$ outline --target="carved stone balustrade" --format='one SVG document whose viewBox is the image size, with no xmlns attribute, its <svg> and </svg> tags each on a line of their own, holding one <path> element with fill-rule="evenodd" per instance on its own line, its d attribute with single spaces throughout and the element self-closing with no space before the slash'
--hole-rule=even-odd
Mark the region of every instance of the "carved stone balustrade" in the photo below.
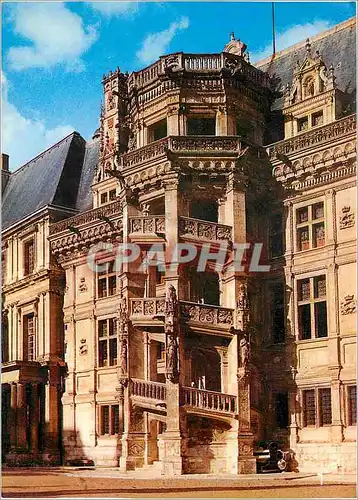
<svg viewBox="0 0 358 500">
<path fill-rule="evenodd" d="M 49 229 L 49 234 L 52 235 L 63 232 L 67 230 L 69 226 L 77 227 L 95 221 L 100 221 L 104 217 L 108 217 L 116 215 L 119 216 L 122 214 L 122 209 L 120 200 L 117 200 L 112 203 L 107 204 L 95 209 L 91 210 L 85 212 L 58 222 L 51 225 Z"/>
<path fill-rule="evenodd" d="M 134 298 L 130 299 L 130 313 L 132 318 L 139 317 L 145 317 L 164 316 L 165 306 L 165 300 L 164 296 L 159 298 Z"/>
<path fill-rule="evenodd" d="M 245 147 L 246 142 L 237 136 L 169 136 L 153 142 L 145 146 L 124 154 L 120 156 L 119 161 L 121 168 L 125 169 L 162 159 L 166 159 L 168 151 L 176 153 L 183 153 L 184 155 L 199 154 L 210 154 L 214 156 L 231 156 L 236 157 L 239 152 Z"/>
<path fill-rule="evenodd" d="M 212 326 L 226 330 L 230 330 L 233 325 L 233 317 L 234 313 L 233 309 L 210 305 L 184 301 L 180 301 L 180 311 L 182 320 L 190 324 L 203 324 L 203 326 Z M 130 313 L 132 321 L 137 322 L 141 320 L 149 321 L 154 319 L 163 319 L 165 312 L 165 297 L 157 298 L 130 298 Z"/>
<path fill-rule="evenodd" d="M 136 217 L 131 217 L 129 220 L 129 232 L 132 233 L 148 234 L 149 233 L 156 233 L 165 234 L 165 216 L 138 216 Z"/>
<path fill-rule="evenodd" d="M 132 396 L 137 396 L 148 399 L 153 399 L 158 401 L 165 402 L 166 400 L 166 384 L 157 382 L 150 381 L 146 381 L 141 379 L 131 379 L 130 386 L 130 392 Z"/>
<path fill-rule="evenodd" d="M 350 133 L 355 132 L 356 128 L 356 118 L 355 114 L 343 118 L 332 123 L 319 127 L 298 135 L 298 136 L 278 142 L 268 148 L 268 153 L 271 161 L 279 160 L 278 155 L 287 155 L 303 149 L 315 146 L 344 136 Z"/>
<path fill-rule="evenodd" d="M 237 400 L 236 396 L 217 392 L 188 387 L 183 387 L 183 397 L 185 406 L 205 410 L 223 413 L 237 413 Z"/>
<path fill-rule="evenodd" d="M 229 327 L 233 326 L 233 315 L 234 311 L 232 309 L 216 306 L 181 301 L 180 304 L 181 316 L 186 319 L 186 321 L 198 323 L 208 323 L 217 326 L 229 328 Z"/>
<path fill-rule="evenodd" d="M 232 230 L 230 226 L 219 224 L 213 222 L 205 221 L 197 219 L 185 217 L 180 217 L 179 222 L 179 236 L 183 238 L 191 238 L 210 241 L 230 241 L 232 237 Z"/>
</svg>

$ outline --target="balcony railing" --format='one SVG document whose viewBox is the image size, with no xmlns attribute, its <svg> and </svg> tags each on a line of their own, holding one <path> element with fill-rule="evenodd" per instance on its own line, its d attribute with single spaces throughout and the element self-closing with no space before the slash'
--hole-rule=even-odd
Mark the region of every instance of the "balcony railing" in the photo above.
<svg viewBox="0 0 358 500">
<path fill-rule="evenodd" d="M 185 217 L 180 217 L 179 222 L 179 237 L 189 237 L 211 241 L 227 241 L 231 240 L 232 236 L 232 230 L 230 226 L 219 224 L 213 222 L 205 221 L 197 219 Z"/>
<path fill-rule="evenodd" d="M 228 327 L 233 325 L 233 311 L 232 309 L 211 305 L 201 304 L 190 302 L 180 301 L 180 310 L 182 318 L 188 321 L 192 321 L 200 323 L 207 323 L 219 326 L 224 326 Z M 130 299 L 130 311 L 132 319 L 137 319 L 145 317 L 153 319 L 156 316 L 164 316 L 165 312 L 165 299 L 160 297 L 158 298 L 134 298 Z"/>
<path fill-rule="evenodd" d="M 165 233 L 165 216 L 140 216 L 136 217 L 131 217 L 129 220 L 129 233 L 139 233 L 143 234 L 154 233 Z"/>
<path fill-rule="evenodd" d="M 229 70 L 229 74 L 233 71 L 246 79 L 264 86 L 269 86 L 269 78 L 267 74 L 248 63 L 242 57 L 229 53 L 203 54 L 185 54 L 181 52 L 161 57 L 158 61 L 140 71 L 132 73 L 127 81 L 130 88 L 136 87 L 140 89 L 149 85 L 156 80 L 161 75 L 165 75 L 169 68 L 172 72 L 201 73 L 219 73 L 223 70 Z"/>
<path fill-rule="evenodd" d="M 175 152 L 214 152 L 217 154 L 226 154 L 228 153 L 237 154 L 241 149 L 243 141 L 240 137 L 234 136 L 169 136 L 153 142 L 147 145 L 122 155 L 119 160 L 121 167 L 126 168 L 141 164 L 141 163 L 158 159 L 165 156 L 168 150 Z"/>
<path fill-rule="evenodd" d="M 343 137 L 347 134 L 356 131 L 356 115 L 354 114 L 318 128 L 300 134 L 293 138 L 278 142 L 268 147 L 268 153 L 271 160 L 277 159 L 277 155 L 284 154 L 282 155 L 287 155 L 303 149 L 323 143 L 338 138 Z"/>
<path fill-rule="evenodd" d="M 212 391 L 197 389 L 195 388 L 183 387 L 184 400 L 184 404 L 193 408 L 197 408 L 212 411 L 230 413 L 236 413 L 237 411 L 236 396 Z"/>
<path fill-rule="evenodd" d="M 140 299 L 134 298 L 130 299 L 130 311 L 132 317 L 153 317 L 157 315 L 164 316 L 165 306 L 165 300 L 162 296 L 162 298 L 138 298 Z"/>
<path fill-rule="evenodd" d="M 68 229 L 69 226 L 77 227 L 84 224 L 98 220 L 104 217 L 108 217 L 114 215 L 121 215 L 122 211 L 120 199 L 114 202 L 69 218 L 60 221 L 51 225 L 49 229 L 49 234 L 51 235 L 62 232 Z"/>
<path fill-rule="evenodd" d="M 203 304 L 199 304 L 191 302 L 185 302 L 181 301 L 180 305 L 181 309 L 181 313 L 183 317 L 185 317 L 187 321 L 191 321 L 201 323 L 208 323 L 219 326 L 222 325 L 229 326 L 233 325 L 233 311 L 232 309 L 216 306 Z"/>
<path fill-rule="evenodd" d="M 163 383 L 142 380 L 140 379 L 131 379 L 131 395 L 151 399 L 162 401 L 166 402 L 166 385 Z"/>
</svg>

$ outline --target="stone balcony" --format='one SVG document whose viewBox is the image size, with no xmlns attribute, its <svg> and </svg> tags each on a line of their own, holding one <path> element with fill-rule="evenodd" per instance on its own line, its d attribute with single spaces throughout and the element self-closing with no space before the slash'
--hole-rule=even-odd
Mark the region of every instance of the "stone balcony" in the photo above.
<svg viewBox="0 0 358 500">
<path fill-rule="evenodd" d="M 212 222 L 186 217 L 179 217 L 179 236 L 183 239 L 192 239 L 202 241 L 204 240 L 214 242 L 231 241 L 232 237 L 232 228 L 229 226 Z"/>
<path fill-rule="evenodd" d="M 356 130 L 356 115 L 354 114 L 331 123 L 308 131 L 291 138 L 273 144 L 267 148 L 268 155 L 271 161 L 280 161 L 279 155 L 290 155 L 299 151 L 324 144 L 337 139 L 344 138 L 349 134 L 354 134 Z"/>
<path fill-rule="evenodd" d="M 60 221 L 50 225 L 49 232 L 49 238 L 51 242 L 51 250 L 56 254 L 84 247 L 119 236 L 122 231 L 122 209 L 120 201 L 118 198 L 115 202 L 109 203 L 98 208 L 81 213 L 77 215 Z"/>
<path fill-rule="evenodd" d="M 236 158 L 239 153 L 247 146 L 247 142 L 237 136 L 169 136 L 153 142 L 147 145 L 124 154 L 119 157 L 119 167 L 125 172 L 132 168 L 146 165 L 163 160 L 168 159 L 168 153 L 174 153 L 180 156 L 208 156 L 221 158 L 222 157 L 231 157 Z"/>
<path fill-rule="evenodd" d="M 190 387 L 181 387 L 182 399 L 185 410 L 190 413 L 206 415 L 215 414 L 219 414 L 234 417 L 237 412 L 237 396 L 229 394 Z M 166 384 L 147 380 L 132 378 L 130 382 L 129 388 L 132 401 L 137 405 L 147 408 L 154 408 L 158 410 L 166 411 L 166 399 L 167 397 Z"/>
<path fill-rule="evenodd" d="M 204 331 L 211 330 L 215 333 L 222 333 L 227 335 L 233 326 L 234 322 L 234 310 L 227 308 L 213 305 L 201 304 L 185 301 L 180 301 L 180 313 L 182 321 L 189 326 L 198 330 L 202 329 Z M 159 297 L 157 298 L 134 298 L 130 299 L 130 316 L 133 323 L 137 325 L 147 326 L 151 324 L 163 323 L 165 312 L 165 297 Z"/>
</svg>

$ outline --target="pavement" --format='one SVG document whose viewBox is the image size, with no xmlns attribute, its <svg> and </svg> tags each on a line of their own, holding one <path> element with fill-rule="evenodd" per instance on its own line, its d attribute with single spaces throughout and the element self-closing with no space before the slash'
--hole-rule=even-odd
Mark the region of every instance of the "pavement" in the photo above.
<svg viewBox="0 0 358 500">
<path fill-rule="evenodd" d="M 142 470 L 123 472 L 115 468 L 69 467 L 55 468 L 7 468 L 2 470 L 2 498 L 76 498 L 80 497 L 91 498 L 134 498 L 139 497 L 144 498 L 157 497 L 174 498 L 314 498 L 356 498 L 356 476 L 352 474 L 338 474 L 294 473 L 239 475 L 230 475 L 192 474 L 171 478 L 159 475 L 158 471 Z"/>
</svg>

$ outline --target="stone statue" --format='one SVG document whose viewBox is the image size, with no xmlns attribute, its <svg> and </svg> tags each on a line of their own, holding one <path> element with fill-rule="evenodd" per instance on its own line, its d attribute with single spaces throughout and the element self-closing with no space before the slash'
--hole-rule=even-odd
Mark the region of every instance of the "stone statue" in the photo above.
<svg viewBox="0 0 358 500">
<path fill-rule="evenodd" d="M 167 354 L 166 364 L 167 378 L 172 381 L 177 373 L 178 361 L 178 347 L 176 339 L 174 334 L 170 333 L 167 338 L 167 349 L 166 356 Z"/>
<path fill-rule="evenodd" d="M 249 307 L 248 297 L 247 288 L 247 284 L 245 283 L 240 283 L 239 290 L 239 294 L 237 304 L 237 308 L 240 310 L 247 310 Z"/>
<path fill-rule="evenodd" d="M 121 372 L 121 374 L 126 374 L 127 372 L 127 340 L 126 338 L 122 338 L 121 341 L 120 356 L 119 365 Z"/>
<path fill-rule="evenodd" d="M 177 314 L 178 306 L 177 296 L 175 287 L 173 285 L 169 285 L 167 292 L 165 306 L 165 314 L 168 316 L 173 316 Z"/>
<path fill-rule="evenodd" d="M 246 368 L 249 362 L 250 354 L 250 344 L 249 340 L 248 335 L 244 334 L 246 335 L 240 340 L 240 357 L 241 367 Z"/>
</svg>

